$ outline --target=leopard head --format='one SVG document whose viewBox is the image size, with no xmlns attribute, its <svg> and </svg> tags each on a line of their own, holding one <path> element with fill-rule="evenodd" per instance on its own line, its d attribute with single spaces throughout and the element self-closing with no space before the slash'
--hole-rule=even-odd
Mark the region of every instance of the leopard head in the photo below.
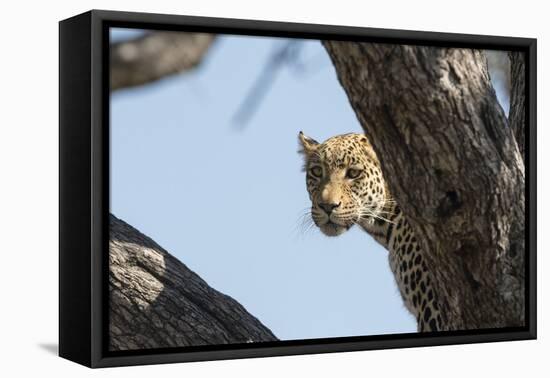
<svg viewBox="0 0 550 378">
<path fill-rule="evenodd" d="M 300 132 L 299 137 L 301 148 L 300 152 L 304 155 L 305 161 L 304 168 L 308 193 L 311 201 L 311 215 L 314 222 L 326 236 L 337 236 L 348 230 L 355 224 L 365 225 L 380 217 L 387 200 L 388 193 L 379 163 L 375 153 L 365 135 L 359 134 L 349 134 L 334 136 L 322 143 L 316 141 Z"/>
</svg>

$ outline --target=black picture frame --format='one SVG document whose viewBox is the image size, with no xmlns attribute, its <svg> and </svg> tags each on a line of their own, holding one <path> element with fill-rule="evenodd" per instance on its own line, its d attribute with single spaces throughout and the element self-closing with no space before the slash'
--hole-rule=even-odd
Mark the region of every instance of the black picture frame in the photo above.
<svg viewBox="0 0 550 378">
<path fill-rule="evenodd" d="M 536 39 L 335 26 L 214 18 L 93 10 L 59 22 L 59 52 L 60 182 L 59 271 L 59 356 L 90 367 L 101 367 L 288 355 L 485 342 L 536 339 L 536 61 Z M 405 334 L 273 342 L 269 343 L 145 350 L 122 352 L 110 352 L 106 349 L 108 306 L 107 298 L 109 203 L 109 139 L 108 27 L 128 27 L 137 28 L 322 39 L 361 40 L 390 43 L 522 51 L 526 53 L 526 191 L 527 195 L 526 322 L 526 327 L 485 330 L 443 332 L 436 334 Z"/>
</svg>

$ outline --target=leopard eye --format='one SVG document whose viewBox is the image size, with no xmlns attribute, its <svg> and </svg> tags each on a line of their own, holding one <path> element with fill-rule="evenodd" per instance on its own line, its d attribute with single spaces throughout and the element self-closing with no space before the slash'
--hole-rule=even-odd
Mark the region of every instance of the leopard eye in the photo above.
<svg viewBox="0 0 550 378">
<path fill-rule="evenodd" d="M 350 179 L 354 179 L 360 176 L 361 172 L 361 170 L 353 168 L 349 168 L 346 173 L 346 177 Z"/>
<path fill-rule="evenodd" d="M 319 178 L 322 177 L 323 173 L 323 171 L 322 167 L 318 166 L 314 166 L 310 168 L 310 172 L 312 176 Z"/>
</svg>

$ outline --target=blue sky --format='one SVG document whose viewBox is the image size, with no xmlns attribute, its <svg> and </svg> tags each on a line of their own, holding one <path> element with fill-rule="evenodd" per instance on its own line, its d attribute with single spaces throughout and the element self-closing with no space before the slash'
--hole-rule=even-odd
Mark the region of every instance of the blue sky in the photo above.
<svg viewBox="0 0 550 378">
<path fill-rule="evenodd" d="M 218 290 L 235 298 L 283 340 L 412 332 L 416 331 L 415 321 L 404 308 L 387 261 L 387 252 L 362 231 L 355 228 L 337 238 L 324 237 L 316 228 L 301 230 L 301 217 L 309 206 L 297 137 L 300 130 L 320 141 L 337 134 L 362 131 L 319 41 L 304 41 L 300 52 L 307 69 L 302 75 L 287 67 L 281 70 L 269 91 L 245 127 L 234 123 L 234 116 L 273 50 L 286 41 L 274 38 L 225 36 L 220 38 L 198 70 L 172 77 L 144 87 L 116 92 L 111 98 L 111 212 L 152 238 Z M 136 33 L 120 30 L 111 34 L 114 39 L 128 38 Z"/>
</svg>

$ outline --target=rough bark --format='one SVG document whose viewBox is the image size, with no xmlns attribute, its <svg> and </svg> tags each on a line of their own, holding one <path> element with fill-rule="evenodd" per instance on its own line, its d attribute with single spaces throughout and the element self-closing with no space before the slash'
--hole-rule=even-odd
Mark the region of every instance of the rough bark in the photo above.
<svg viewBox="0 0 550 378">
<path fill-rule="evenodd" d="M 112 91 L 124 88 L 133 87 L 149 83 L 171 75 L 192 69 L 199 64 L 215 39 L 215 34 L 175 32 L 152 32 L 133 40 L 110 44 L 110 86 Z"/>
<path fill-rule="evenodd" d="M 433 272 L 442 307 L 446 314 L 448 329 L 471 329 L 519 326 L 524 325 L 524 229 L 525 211 L 523 162 L 513 134 L 489 80 L 485 56 L 481 51 L 414 46 L 328 41 L 323 43 L 333 62 L 337 75 L 362 126 L 380 158 L 383 171 L 393 195 L 408 218 L 423 246 L 429 268 Z"/>
<path fill-rule="evenodd" d="M 510 109 L 509 116 L 510 126 L 514 132 L 517 144 L 522 156 L 525 156 L 525 82 L 526 78 L 525 69 L 525 54 L 522 52 L 513 52 L 509 54 L 511 65 L 510 74 L 511 72 L 511 83 L 512 89 L 510 101 Z"/>
<path fill-rule="evenodd" d="M 152 240 L 124 222 L 111 215 L 110 220 L 110 272 L 109 279 L 110 301 L 110 350 L 125 350 L 185 346 L 210 345 L 271 341 L 277 340 L 273 333 L 234 299 L 215 290 L 197 275 Z"/>
</svg>

